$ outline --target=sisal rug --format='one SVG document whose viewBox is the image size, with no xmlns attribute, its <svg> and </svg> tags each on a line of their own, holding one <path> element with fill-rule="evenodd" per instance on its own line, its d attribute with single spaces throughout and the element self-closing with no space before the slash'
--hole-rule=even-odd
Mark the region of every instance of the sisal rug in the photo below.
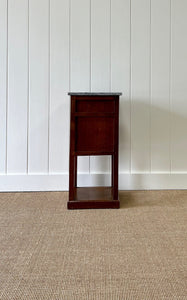
<svg viewBox="0 0 187 300">
<path fill-rule="evenodd" d="M 68 192 L 22 193 L 0 193 L 0 299 L 5 300 L 96 300 L 160 300 L 165 299 L 187 300 L 187 237 L 186 233 L 187 217 L 186 213 L 187 203 L 187 191 L 137 191 L 135 192 L 120 192 L 121 209 L 93 210 L 80 210 L 68 211 L 66 207 Z"/>
</svg>

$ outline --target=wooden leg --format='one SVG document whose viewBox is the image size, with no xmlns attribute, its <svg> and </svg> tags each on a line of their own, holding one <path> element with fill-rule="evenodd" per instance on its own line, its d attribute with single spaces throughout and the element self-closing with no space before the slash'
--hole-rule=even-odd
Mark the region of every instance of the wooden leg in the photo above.
<svg viewBox="0 0 187 300">
<path fill-rule="evenodd" d="M 113 197 L 114 200 L 118 200 L 118 153 L 115 153 L 114 155 L 113 162 L 114 168 L 113 166 L 114 170 L 114 174 L 113 178 L 114 182 L 114 186 L 113 188 L 114 190 L 113 195 L 114 199 Z"/>
<path fill-rule="evenodd" d="M 111 155 L 111 185 L 114 189 L 114 155 Z"/>
<path fill-rule="evenodd" d="M 69 168 L 69 201 L 75 200 L 74 199 L 74 171 L 75 173 L 74 168 L 74 156 L 72 155 L 70 155 Z"/>
<path fill-rule="evenodd" d="M 74 187 L 77 187 L 77 156 L 75 156 L 74 159 Z"/>
</svg>

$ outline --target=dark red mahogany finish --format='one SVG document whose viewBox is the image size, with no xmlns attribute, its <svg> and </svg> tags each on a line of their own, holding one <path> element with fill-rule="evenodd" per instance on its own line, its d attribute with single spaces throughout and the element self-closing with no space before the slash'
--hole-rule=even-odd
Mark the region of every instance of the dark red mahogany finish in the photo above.
<svg viewBox="0 0 187 300">
<path fill-rule="evenodd" d="M 118 198 L 118 151 L 119 129 L 119 97 L 122 93 L 68 93 L 71 97 L 70 133 L 70 145 L 69 168 L 69 194 L 68 209 L 104 208 L 120 208 L 120 202 Z M 81 155 L 111 155 L 112 161 L 112 174 L 111 187 L 77 187 L 77 156 Z"/>
</svg>

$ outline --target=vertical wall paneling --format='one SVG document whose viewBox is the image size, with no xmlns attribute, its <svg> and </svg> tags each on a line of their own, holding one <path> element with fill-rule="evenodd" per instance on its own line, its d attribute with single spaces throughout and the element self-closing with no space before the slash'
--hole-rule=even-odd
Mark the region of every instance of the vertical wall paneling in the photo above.
<svg viewBox="0 0 187 300">
<path fill-rule="evenodd" d="M 94 92 L 100 91 L 107 92 L 111 90 L 111 36 L 111 0 L 105 0 L 101 1 L 97 0 L 93 0 L 91 8 L 91 90 Z M 97 172 L 106 172 L 110 170 L 110 161 L 109 157 L 91 157 L 90 162 L 90 171 L 94 173 Z"/>
<path fill-rule="evenodd" d="M 49 95 L 49 0 L 32 0 L 30 3 L 30 7 L 29 11 L 30 15 L 29 20 L 29 62 L 30 66 L 29 68 L 30 72 L 29 77 L 30 77 L 29 86 L 29 162 L 29 172 L 34 173 L 39 172 L 44 173 L 48 173 L 48 117 Z"/>
<path fill-rule="evenodd" d="M 0 0 L 0 142 L 1 146 L 0 165 L 0 173 L 5 173 L 6 171 L 6 135 L 7 137 L 6 130 L 6 109 L 7 87 L 7 36 L 7 0 Z"/>
<path fill-rule="evenodd" d="M 69 89 L 69 0 L 51 0 L 50 21 L 50 117 L 49 162 L 49 172 L 68 172 L 69 168 L 68 162 L 69 160 L 69 110 L 70 101 L 67 93 Z"/>
<path fill-rule="evenodd" d="M 131 57 L 132 61 L 131 76 L 131 93 L 132 97 L 131 110 L 131 140 L 132 172 L 150 172 L 150 0 L 131 0 Z"/>
<path fill-rule="evenodd" d="M 112 13 L 111 18 L 111 90 L 114 92 L 121 92 L 124 94 L 120 98 L 120 111 L 119 122 L 120 120 L 119 129 L 119 170 L 121 172 L 130 172 L 130 99 L 129 101 L 130 95 L 130 0 L 112 0 L 111 13 Z"/>
<path fill-rule="evenodd" d="M 0 0 L 0 160 L 1 190 L 27 190 L 64 189 L 68 189 L 69 153 L 69 120 L 70 98 L 67 91 L 118 92 L 124 93 L 120 100 L 120 112 L 119 167 L 121 188 L 141 188 L 154 187 L 167 188 L 186 187 L 187 162 L 186 158 L 187 148 L 187 86 L 186 82 L 187 74 L 187 0 L 27 0 Z M 111 166 L 110 157 L 95 156 L 97 157 L 78 157 L 79 185 L 95 185 L 106 182 Z"/>
<path fill-rule="evenodd" d="M 151 102 L 152 106 L 151 113 L 151 168 L 152 172 L 170 172 L 170 121 L 169 123 L 170 117 L 170 0 L 152 0 L 151 5 Z"/>
<path fill-rule="evenodd" d="M 70 34 L 71 56 L 71 67 L 70 71 L 71 79 L 71 90 L 76 92 L 80 91 L 90 91 L 90 1 L 86 0 L 81 0 L 79 1 L 75 0 L 71 0 L 71 30 Z M 78 172 L 89 172 L 89 157 L 78 157 Z"/>
<path fill-rule="evenodd" d="M 187 149 L 187 141 L 186 137 L 187 127 L 187 65 L 187 36 L 186 32 L 187 26 L 187 4 L 186 0 L 173 0 L 172 3 L 172 71 L 171 82 L 172 86 L 171 91 L 171 106 L 172 110 L 171 121 L 171 134 L 172 140 L 171 144 L 172 162 L 172 172 L 186 172 L 187 168 L 187 161 L 186 157 Z"/>
<path fill-rule="evenodd" d="M 27 119 L 28 73 L 28 1 L 22 0 L 9 0 L 8 3 L 9 20 L 8 25 L 8 63 L 9 61 L 8 70 L 8 107 L 7 116 L 8 120 L 7 129 L 7 171 L 10 173 L 27 173 Z"/>
</svg>

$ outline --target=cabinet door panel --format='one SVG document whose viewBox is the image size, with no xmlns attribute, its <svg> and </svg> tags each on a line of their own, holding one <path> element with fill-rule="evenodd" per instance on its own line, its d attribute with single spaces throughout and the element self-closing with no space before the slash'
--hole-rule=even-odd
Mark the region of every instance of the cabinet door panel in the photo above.
<svg viewBox="0 0 187 300">
<path fill-rule="evenodd" d="M 77 131 L 76 136 L 77 137 L 76 142 L 76 151 L 113 151 L 114 145 L 114 118 L 108 117 L 78 117 L 76 121 L 76 127 Z"/>
</svg>

